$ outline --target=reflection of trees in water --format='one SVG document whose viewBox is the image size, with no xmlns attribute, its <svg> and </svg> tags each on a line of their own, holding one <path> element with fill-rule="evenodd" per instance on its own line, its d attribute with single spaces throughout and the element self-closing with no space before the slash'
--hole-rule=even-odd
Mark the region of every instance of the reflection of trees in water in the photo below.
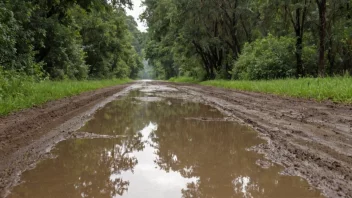
<svg viewBox="0 0 352 198">
<path fill-rule="evenodd" d="M 247 128 L 235 125 L 231 123 L 227 122 L 218 123 L 214 122 L 205 122 L 180 119 L 172 123 L 161 123 L 158 129 L 153 135 L 153 141 L 159 157 L 156 162 L 161 168 L 167 171 L 171 170 L 179 172 L 184 178 L 198 178 L 197 183 L 189 183 L 186 188 L 182 192 L 185 197 L 219 197 L 220 194 L 224 197 L 232 197 L 234 194 L 234 188 L 232 182 L 239 174 L 244 173 L 254 172 L 252 164 L 256 156 L 245 151 L 245 149 L 250 143 L 255 144 L 252 139 L 255 134 L 248 132 Z"/>
<path fill-rule="evenodd" d="M 183 197 L 244 197 L 248 198 L 255 197 L 299 197 L 302 192 L 299 188 L 304 188 L 300 180 L 293 180 L 281 177 L 277 172 L 277 168 L 273 168 L 266 170 L 260 168 L 255 163 L 259 156 L 254 153 L 247 151 L 244 149 L 262 142 L 256 137 L 256 134 L 245 127 L 228 122 L 203 122 L 199 121 L 178 119 L 171 123 L 167 122 L 160 122 L 158 129 L 152 135 L 152 140 L 158 157 L 155 161 L 158 166 L 166 171 L 174 171 L 179 172 L 184 178 L 197 178 L 196 182 L 188 183 L 186 188 L 182 190 Z M 287 189 L 291 191 L 287 195 Z"/>
<path fill-rule="evenodd" d="M 87 141 L 83 141 L 84 146 L 82 144 L 78 146 L 80 151 L 73 151 L 76 156 L 78 152 L 77 161 L 80 168 L 76 167 L 75 170 L 84 170 L 76 175 L 81 175 L 79 181 L 76 181 L 75 186 L 75 190 L 82 195 L 83 193 L 87 197 L 94 197 L 94 195 L 99 195 L 103 194 L 107 197 L 113 197 L 119 195 L 121 195 L 128 190 L 129 181 L 124 181 L 120 176 L 122 172 L 128 171 L 132 171 L 138 162 L 138 160 L 130 153 L 142 150 L 144 147 L 141 137 L 142 137 L 140 133 L 117 140 L 113 140 L 101 141 L 101 144 L 95 143 L 101 140 L 95 140 L 91 142 Z M 111 145 L 110 149 L 106 145 Z M 92 185 L 86 185 L 87 183 Z"/>
<path fill-rule="evenodd" d="M 59 157 L 53 160 L 46 160 L 39 164 L 37 168 L 24 174 L 24 179 L 28 182 L 24 185 L 20 185 L 16 191 L 23 197 L 46 197 L 49 193 L 51 197 L 63 197 L 69 195 L 68 197 L 112 197 L 120 195 L 127 191 L 129 185 L 129 181 L 124 181 L 120 176 L 121 172 L 132 171 L 138 162 L 136 158 L 130 154 L 133 152 L 138 151 L 144 148 L 140 134 L 126 138 L 118 139 L 71 140 L 60 143 L 55 153 Z"/>
</svg>

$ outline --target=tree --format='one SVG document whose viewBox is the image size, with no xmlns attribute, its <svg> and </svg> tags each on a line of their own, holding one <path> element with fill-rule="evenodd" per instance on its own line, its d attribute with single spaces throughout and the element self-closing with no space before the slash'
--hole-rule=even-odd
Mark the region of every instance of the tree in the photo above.
<svg viewBox="0 0 352 198">
<path fill-rule="evenodd" d="M 296 57 L 296 77 L 304 76 L 303 59 L 302 61 L 303 49 L 303 43 L 304 33 L 306 22 L 308 16 L 309 10 L 308 11 L 311 2 L 308 0 L 301 1 L 293 0 L 293 2 L 291 1 L 285 1 L 284 7 L 285 9 L 286 14 L 288 14 L 294 30 L 296 38 L 296 53 L 295 51 Z M 293 9 L 294 11 L 291 10 Z"/>
<path fill-rule="evenodd" d="M 318 71 L 320 77 L 324 77 L 325 75 L 325 54 L 326 26 L 326 0 L 316 0 L 316 3 L 318 7 L 319 15 L 319 48 Z"/>
</svg>

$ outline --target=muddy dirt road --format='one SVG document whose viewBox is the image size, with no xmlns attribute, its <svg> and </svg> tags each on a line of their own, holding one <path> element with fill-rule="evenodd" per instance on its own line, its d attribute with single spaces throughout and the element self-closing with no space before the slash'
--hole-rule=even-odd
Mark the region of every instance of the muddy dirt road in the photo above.
<svg viewBox="0 0 352 198">
<path fill-rule="evenodd" d="M 152 94 L 153 97 L 142 97 L 139 99 L 151 102 L 159 101 L 159 97 L 165 97 L 208 105 L 222 113 L 225 117 L 218 120 L 234 121 L 250 126 L 258 132 L 259 136 L 267 141 L 258 145 L 250 147 L 251 150 L 265 155 L 266 159 L 284 167 L 283 174 L 288 175 L 299 176 L 305 179 L 315 188 L 320 190 L 327 197 L 352 197 L 352 106 L 339 105 L 331 103 L 318 103 L 311 101 L 273 96 L 255 93 L 241 92 L 209 87 L 152 81 L 145 81 L 127 85 L 108 88 L 53 102 L 5 117 L 0 119 L 0 190 L 2 196 L 9 195 L 12 189 L 21 179 L 21 175 L 24 171 L 35 168 L 37 163 L 42 160 L 54 157 L 50 151 L 60 142 L 71 139 L 115 138 L 111 135 L 98 136 L 79 130 L 87 121 L 91 120 L 95 112 L 107 104 L 128 94 L 133 90 L 143 89 L 146 94 Z M 209 118 L 198 115 L 189 119 L 205 122 Z M 259 166 L 266 167 L 270 162 L 258 159 L 255 163 Z"/>
</svg>

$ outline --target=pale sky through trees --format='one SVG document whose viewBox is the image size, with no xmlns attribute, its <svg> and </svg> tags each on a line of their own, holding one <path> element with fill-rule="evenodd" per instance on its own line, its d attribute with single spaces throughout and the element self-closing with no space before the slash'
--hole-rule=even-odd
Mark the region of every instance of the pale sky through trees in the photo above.
<svg viewBox="0 0 352 198">
<path fill-rule="evenodd" d="M 132 0 L 133 4 L 133 10 L 126 9 L 128 15 L 130 15 L 134 17 L 138 25 L 138 29 L 143 32 L 146 32 L 147 26 L 146 28 L 146 24 L 142 23 L 139 19 L 139 15 L 143 12 L 145 8 L 143 7 L 141 7 L 142 1 L 143 0 Z"/>
</svg>

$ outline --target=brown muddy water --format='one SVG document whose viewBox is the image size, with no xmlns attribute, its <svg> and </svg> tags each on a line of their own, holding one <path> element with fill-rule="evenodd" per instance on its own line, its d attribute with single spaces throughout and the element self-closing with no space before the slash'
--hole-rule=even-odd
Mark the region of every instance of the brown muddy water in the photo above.
<svg viewBox="0 0 352 198">
<path fill-rule="evenodd" d="M 321 197 L 319 192 L 310 188 L 306 181 L 297 177 L 285 176 L 278 173 L 283 169 L 275 165 L 264 168 L 258 165 L 264 162 L 263 156 L 247 150 L 252 146 L 265 142 L 257 137 L 257 133 L 245 126 L 226 120 L 220 112 L 208 106 L 198 103 L 164 97 L 157 97 L 151 92 L 144 90 L 144 92 L 132 91 L 129 95 L 110 103 L 98 111 L 90 121 L 77 132 L 95 133 L 94 138 L 66 140 L 58 144 L 52 152 L 54 157 L 41 162 L 33 169 L 26 172 L 22 175 L 22 183 L 13 189 L 9 197 L 14 198 L 22 197 L 45 198 L 51 197 L 64 198 L 78 198 L 93 197 L 97 198 L 114 197 L 139 198 L 145 197 L 156 198 L 204 197 L 225 198 L 257 198 L 261 197 L 276 198 L 314 198 Z"/>
</svg>

